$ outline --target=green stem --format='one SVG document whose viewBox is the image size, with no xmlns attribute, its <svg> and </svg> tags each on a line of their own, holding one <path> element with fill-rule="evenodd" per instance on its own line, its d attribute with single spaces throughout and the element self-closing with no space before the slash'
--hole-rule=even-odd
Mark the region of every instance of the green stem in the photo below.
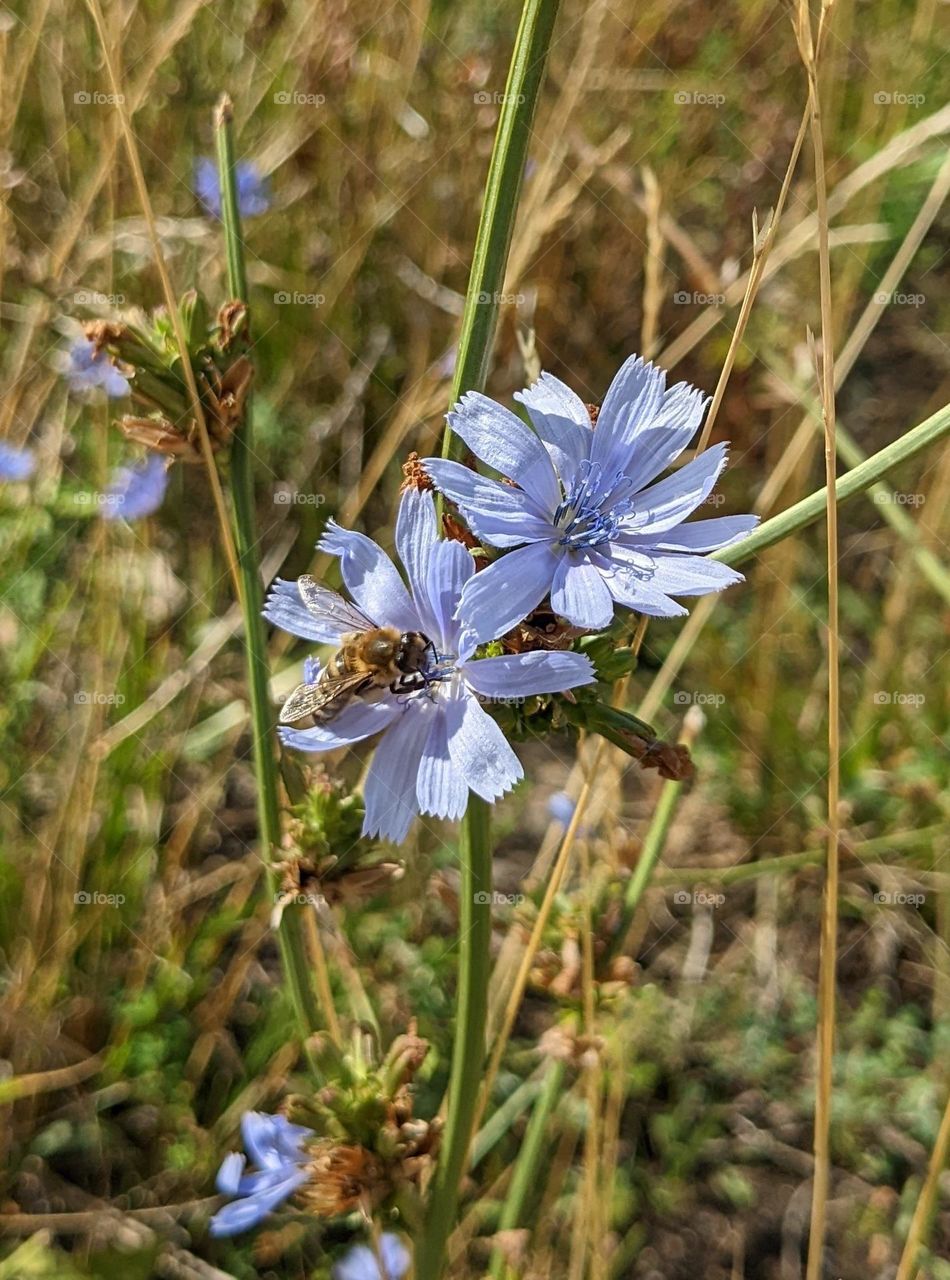
<svg viewBox="0 0 950 1280">
<path fill-rule="evenodd" d="M 445 1138 L 432 1186 L 425 1231 L 416 1255 L 415 1280 L 438 1280 L 442 1270 L 445 1247 L 455 1219 L 459 1188 L 467 1161 L 484 1062 L 488 980 L 490 963 L 492 861 L 490 811 L 488 802 L 471 795 L 461 834 L 460 943 L 456 1029 L 448 1096 L 449 1104 Z"/>
<path fill-rule="evenodd" d="M 463 314 L 451 399 L 453 406 L 465 391 L 483 389 L 486 383 L 505 272 L 535 110 L 546 67 L 548 51 L 560 0 L 526 0 L 517 34 L 491 158 Z M 443 438 L 442 457 L 450 457 L 453 447 L 453 435 L 447 428 Z"/>
<path fill-rule="evenodd" d="M 254 501 L 252 421 L 249 402 L 242 419 L 235 430 L 231 447 L 231 482 L 234 516 L 234 530 L 241 595 L 260 838 L 269 889 L 272 897 L 276 887 L 273 863 L 280 858 L 280 819 L 277 762 L 275 753 L 274 720 L 270 700 L 266 634 L 262 617 L 263 594 L 257 548 L 256 521 Z M 234 168 L 231 102 L 225 95 L 216 111 L 216 137 L 229 292 L 231 298 L 247 303 L 247 289 Z M 284 972 L 302 1040 L 306 1043 L 322 1022 L 313 989 L 300 910 L 289 906 L 283 913 L 278 934 Z"/>
<path fill-rule="evenodd" d="M 912 458 L 950 433 L 950 405 L 946 405 L 895 441 L 839 477 L 836 484 L 836 497 L 839 504 L 870 488 L 893 468 Z M 766 521 L 739 543 L 715 553 L 711 558 L 734 566 L 744 562 L 801 528 L 820 519 L 825 513 L 826 487 L 822 487 L 786 510 Z"/>
<path fill-rule="evenodd" d="M 489 807 L 480 799 L 472 795 L 462 826 L 460 846 L 463 877 L 456 1034 L 453 1049 L 446 1135 L 431 1188 L 425 1231 L 416 1251 L 415 1280 L 438 1280 L 442 1274 L 445 1249 L 456 1215 L 460 1184 L 468 1161 L 485 1049 L 491 920 L 492 855 Z M 531 129 L 560 0 L 525 0 L 514 49 L 487 178 L 462 321 L 451 398 L 452 405 L 467 390 L 482 390 L 485 386 Z M 452 432 L 446 427 L 441 454 L 450 456 L 453 446 Z"/>
<path fill-rule="evenodd" d="M 535 1105 L 523 1139 L 506 1199 L 496 1228 L 499 1232 L 516 1228 L 522 1220 L 524 1207 L 536 1179 L 548 1132 L 549 1121 L 560 1095 L 565 1073 L 565 1062 L 553 1059 L 549 1064 L 542 1088 Z M 494 1249 L 490 1262 L 490 1274 L 493 1280 L 501 1280 L 507 1270 L 501 1251 Z"/>
<path fill-rule="evenodd" d="M 640 855 L 626 891 L 620 924 L 616 932 L 614 950 L 622 949 L 638 907 L 651 880 L 664 847 L 667 836 L 684 783 L 680 781 L 666 781 L 662 790 L 642 847 Z"/>
</svg>

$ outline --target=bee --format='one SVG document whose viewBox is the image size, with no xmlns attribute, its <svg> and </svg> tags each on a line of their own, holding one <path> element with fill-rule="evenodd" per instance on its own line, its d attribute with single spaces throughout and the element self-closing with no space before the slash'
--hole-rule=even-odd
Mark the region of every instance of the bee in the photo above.
<svg viewBox="0 0 950 1280">
<path fill-rule="evenodd" d="M 425 688 L 430 683 L 425 668 L 437 657 L 433 641 L 418 631 L 401 632 L 393 626 L 378 627 L 354 605 L 308 575 L 303 575 L 298 584 L 303 603 L 312 613 L 353 628 L 341 636 L 341 646 L 314 681 L 299 684 L 286 700 L 280 714 L 280 723 L 292 724 L 309 715 L 319 722 L 326 722 L 339 714 L 353 699 L 376 689 L 388 688 L 395 693 Z"/>
</svg>

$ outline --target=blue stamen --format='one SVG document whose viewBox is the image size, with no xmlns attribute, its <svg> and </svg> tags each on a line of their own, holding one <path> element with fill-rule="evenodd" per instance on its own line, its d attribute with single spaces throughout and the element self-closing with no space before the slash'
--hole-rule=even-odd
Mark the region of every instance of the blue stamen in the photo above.
<svg viewBox="0 0 950 1280">
<path fill-rule="evenodd" d="M 555 511 L 554 522 L 563 532 L 558 544 L 572 550 L 595 547 L 608 542 L 616 536 L 621 518 L 634 512 L 631 499 L 620 500 L 604 510 L 608 497 L 625 476 L 620 470 L 605 478 L 601 465 L 584 460 L 581 465 L 574 485 Z"/>
</svg>

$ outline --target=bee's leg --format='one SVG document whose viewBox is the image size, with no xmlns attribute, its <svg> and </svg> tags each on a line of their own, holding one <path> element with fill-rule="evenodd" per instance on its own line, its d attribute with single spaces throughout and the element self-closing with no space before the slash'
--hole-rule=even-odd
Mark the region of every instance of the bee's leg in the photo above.
<svg viewBox="0 0 950 1280">
<path fill-rule="evenodd" d="M 426 687 L 427 683 L 426 678 L 422 672 L 404 673 L 390 684 L 390 691 L 394 693 L 409 693 Z"/>
</svg>

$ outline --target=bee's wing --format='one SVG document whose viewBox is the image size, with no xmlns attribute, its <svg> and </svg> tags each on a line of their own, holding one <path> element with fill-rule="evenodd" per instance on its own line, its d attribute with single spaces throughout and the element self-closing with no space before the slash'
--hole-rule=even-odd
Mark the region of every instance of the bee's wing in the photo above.
<svg viewBox="0 0 950 1280">
<path fill-rule="evenodd" d="M 340 594 L 308 575 L 302 575 L 298 580 L 298 587 L 301 598 L 307 609 L 316 616 L 335 622 L 348 631 L 357 631 L 361 632 L 376 629 L 376 623 L 369 619 L 353 604 L 343 598 Z"/>
<path fill-rule="evenodd" d="M 279 719 L 282 724 L 290 724 L 308 715 L 314 715 L 344 693 L 364 687 L 372 680 L 363 672 L 345 673 L 338 678 L 324 679 L 312 684 L 303 683 L 293 690 L 282 707 Z"/>
</svg>

